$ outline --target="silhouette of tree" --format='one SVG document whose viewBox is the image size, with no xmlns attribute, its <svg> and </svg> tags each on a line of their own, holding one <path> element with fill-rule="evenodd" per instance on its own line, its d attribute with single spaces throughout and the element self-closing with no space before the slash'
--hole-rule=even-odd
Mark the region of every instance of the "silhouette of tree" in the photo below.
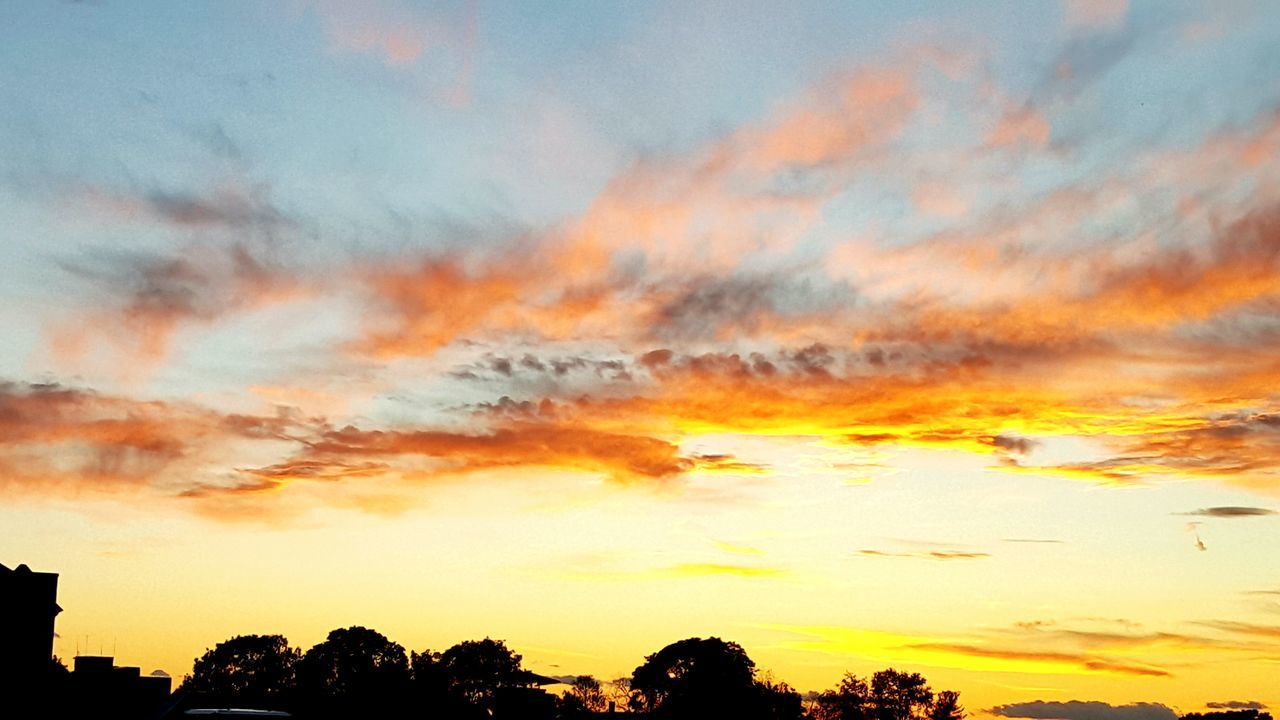
<svg viewBox="0 0 1280 720">
<path fill-rule="evenodd" d="M 816 720 L 962 720 L 965 711 L 960 707 L 958 693 L 946 690 L 935 695 L 922 675 L 898 671 L 891 668 L 874 673 L 869 682 L 848 672 L 836 688 L 822 693 L 817 697 L 810 715 Z"/>
<path fill-rule="evenodd" d="M 758 697 L 759 709 L 758 717 L 768 720 L 793 720 L 804 717 L 803 706 L 801 695 L 784 682 L 775 682 L 768 674 L 756 682 L 755 691 Z"/>
<path fill-rule="evenodd" d="M 933 693 L 923 676 L 917 673 L 901 672 L 891 668 L 874 673 L 871 683 L 872 702 L 876 720 L 925 720 L 933 702 Z"/>
<path fill-rule="evenodd" d="M 929 720 L 963 720 L 965 713 L 964 709 L 959 703 L 959 692 L 946 690 L 938 692 L 928 716 Z"/>
<path fill-rule="evenodd" d="M 331 631 L 325 641 L 308 650 L 297 665 L 297 686 L 313 716 L 332 717 L 355 714 L 360 716 L 374 715 L 381 711 L 401 707 L 407 699 L 410 680 L 408 661 L 404 648 L 375 631 L 359 626 Z"/>
<path fill-rule="evenodd" d="M 478 718 L 487 717 L 485 710 L 470 703 L 459 694 L 453 691 L 453 684 L 448 670 L 442 662 L 441 653 L 428 650 L 421 653 L 411 653 L 410 663 L 413 703 L 419 708 L 429 710 L 428 716 L 447 719 L 462 718 Z"/>
<path fill-rule="evenodd" d="M 592 717 L 593 713 L 587 709 L 580 699 L 568 693 L 566 693 L 559 697 L 558 704 L 557 717 L 563 720 L 577 720 Z"/>
<path fill-rule="evenodd" d="M 630 678 L 625 676 L 616 678 L 605 683 L 602 687 L 607 703 L 611 704 L 615 709 L 623 709 L 628 707 L 631 696 L 630 682 Z"/>
<path fill-rule="evenodd" d="M 589 674 L 576 677 L 565 697 L 579 701 L 584 709 L 591 712 L 602 712 L 607 709 L 608 701 L 601 683 Z"/>
<path fill-rule="evenodd" d="M 202 694 L 218 704 L 233 704 L 245 706 L 279 707 L 286 703 L 294 687 L 296 666 L 300 658 L 300 651 L 289 646 L 287 639 L 279 635 L 243 635 L 221 642 L 194 661 L 192 674 L 184 680 L 182 687 L 189 692 Z"/>
<path fill-rule="evenodd" d="M 507 688 L 527 687 L 528 681 L 520 666 L 521 656 L 508 649 L 503 642 L 486 638 L 479 641 L 466 641 L 453 646 L 442 653 L 438 661 L 448 680 L 451 693 L 471 704 L 489 711 L 494 709 L 495 699 L 500 691 Z"/>
<path fill-rule="evenodd" d="M 873 716 L 870 687 L 866 681 L 851 673 L 846 673 L 836 688 L 822 693 L 817 698 L 812 714 L 815 720 L 867 720 Z"/>
<path fill-rule="evenodd" d="M 789 720 L 801 717 L 800 696 L 784 685 L 756 682 L 755 665 L 738 644 L 713 637 L 708 639 L 694 638 L 678 641 L 647 657 L 645 663 L 635 669 L 631 679 L 631 707 L 649 713 L 653 717 L 677 720 L 713 717 L 731 717 L 743 719 L 785 718 Z"/>
</svg>

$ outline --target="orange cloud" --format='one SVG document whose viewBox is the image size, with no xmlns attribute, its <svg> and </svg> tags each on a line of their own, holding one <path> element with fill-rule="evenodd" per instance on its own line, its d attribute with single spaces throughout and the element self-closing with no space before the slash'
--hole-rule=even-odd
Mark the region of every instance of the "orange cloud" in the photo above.
<svg viewBox="0 0 1280 720">
<path fill-rule="evenodd" d="M 1161 668 L 1147 665 L 1075 653 L 1040 651 L 1029 651 L 981 646 L 957 643 L 925 643 L 914 646 L 918 649 L 937 651 L 959 655 L 1002 660 L 1025 661 L 1055 665 L 1076 666 L 1085 670 L 1094 672 L 1132 676 L 1161 677 L 1170 677 L 1171 673 Z"/>
<path fill-rule="evenodd" d="M 526 422 L 516 422 L 476 434 L 430 430 L 406 431 L 365 431 L 350 427 L 326 432 L 308 447 L 310 454 L 321 457 L 362 457 L 417 456 L 439 460 L 441 465 L 430 469 L 444 474 L 492 468 L 542 466 L 603 473 L 621 481 L 670 479 L 692 469 L 698 461 L 680 456 L 677 445 L 657 438 L 601 431 L 590 427 Z"/>
<path fill-rule="evenodd" d="M 985 140 L 989 145 L 995 147 L 1017 146 L 1024 143 L 1036 149 L 1047 146 L 1051 133 L 1050 124 L 1044 115 L 1031 107 L 1005 113 Z"/>
<path fill-rule="evenodd" d="M 390 66 L 401 66 L 415 63 L 431 45 L 439 42 L 445 28 L 432 25 L 409 8 L 387 0 L 355 6 L 340 1 L 322 0 L 312 4 L 324 25 L 327 36 L 335 49 L 345 52 L 369 53 L 378 56 Z"/>
<path fill-rule="evenodd" d="M 163 477 L 180 467 L 189 467 L 203 440 L 221 432 L 216 415 L 156 402 L 138 402 L 55 385 L 23 385 L 3 382 L 0 393 L 0 483 L 18 494 L 107 495 L 128 491 L 155 490 Z"/>
</svg>

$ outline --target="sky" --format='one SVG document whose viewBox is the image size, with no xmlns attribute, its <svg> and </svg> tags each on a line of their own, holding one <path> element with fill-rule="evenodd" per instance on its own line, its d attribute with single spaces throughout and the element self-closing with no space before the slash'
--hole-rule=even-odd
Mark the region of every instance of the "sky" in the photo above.
<svg viewBox="0 0 1280 720">
<path fill-rule="evenodd" d="M 122 2 L 0 3 L 0 563 L 60 573 L 57 655 L 114 652 L 118 662 L 183 675 L 205 649 L 236 634 L 280 633 L 305 650 L 337 626 L 368 625 L 416 652 L 488 636 L 505 640 L 535 672 L 619 677 L 666 644 L 691 636 L 733 639 L 774 676 L 805 692 L 889 666 L 920 672 L 979 716 L 1154 720 L 1226 703 L 1280 706 L 1280 98 L 1280 14 L 1271 2 L 777 3 L 729 2 Z"/>
</svg>

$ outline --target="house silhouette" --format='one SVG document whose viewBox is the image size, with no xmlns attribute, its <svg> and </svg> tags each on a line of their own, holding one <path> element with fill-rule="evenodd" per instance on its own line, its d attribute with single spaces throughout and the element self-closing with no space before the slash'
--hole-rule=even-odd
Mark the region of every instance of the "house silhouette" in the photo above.
<svg viewBox="0 0 1280 720">
<path fill-rule="evenodd" d="M 53 653 L 55 618 L 62 611 L 56 601 L 58 577 L 57 573 L 33 572 L 25 563 L 12 570 L 0 563 L 0 687 L 7 690 L 28 687 L 35 683 L 42 682 L 51 670 Z"/>
</svg>

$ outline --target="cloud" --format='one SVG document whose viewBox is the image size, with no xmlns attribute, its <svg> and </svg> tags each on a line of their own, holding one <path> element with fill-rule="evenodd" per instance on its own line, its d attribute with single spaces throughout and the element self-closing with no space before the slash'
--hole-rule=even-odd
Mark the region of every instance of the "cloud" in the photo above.
<svg viewBox="0 0 1280 720">
<path fill-rule="evenodd" d="M 308 448 L 311 456 L 348 458 L 357 457 L 419 456 L 441 460 L 440 465 L 431 469 L 444 473 L 490 468 L 543 466 L 604 473 L 618 480 L 662 480 L 672 478 L 690 470 L 696 465 L 695 461 L 681 456 L 676 445 L 657 438 L 606 432 L 586 427 L 515 422 L 485 433 L 471 433 L 431 430 L 401 431 L 361 430 L 351 426 L 326 432 Z"/>
<path fill-rule="evenodd" d="M 686 283 L 671 298 L 662 300 L 653 315 L 645 334 L 659 341 L 689 341 L 722 339 L 773 333 L 774 329 L 798 322 L 809 323 L 838 312 L 856 300 L 856 294 L 845 283 L 820 287 L 813 281 L 781 279 L 775 277 L 749 276 L 724 278 L 698 278 Z"/>
<path fill-rule="evenodd" d="M 979 657 L 1012 660 L 1022 660 L 1073 665 L 1089 671 L 1130 676 L 1151 677 L 1168 677 L 1172 674 L 1161 668 L 1134 662 L 1076 653 L 1013 649 L 955 643 L 929 643 L 918 646 L 922 649 L 926 649 Z"/>
<path fill-rule="evenodd" d="M 1024 455 L 1028 453 L 1036 447 L 1038 443 L 1035 440 L 1007 435 L 998 435 L 992 438 L 992 442 L 994 446 L 1012 453 Z"/>
<path fill-rule="evenodd" d="M 104 215 L 216 236 L 163 255 L 106 253 L 64 263 L 92 306 L 51 336 L 65 356 L 82 356 L 105 344 L 131 359 L 163 358 L 178 332 L 303 296 L 349 303 L 356 320 L 351 340 L 339 348 L 382 372 L 394 361 L 446 355 L 454 377 L 468 380 L 467 395 L 435 425 L 390 427 L 362 418 L 327 418 L 259 437 L 200 420 L 237 441 L 278 444 L 285 452 L 233 463 L 219 456 L 221 477 L 185 489 L 193 500 L 223 495 L 270 500 L 292 487 L 348 487 L 487 470 L 557 467 L 633 483 L 665 484 L 695 471 L 757 472 L 765 468 L 732 457 L 684 452 L 682 442 L 704 432 L 799 437 L 853 447 L 912 446 L 982 454 L 998 469 L 1117 484 L 1196 476 L 1275 493 L 1280 444 L 1274 393 L 1280 362 L 1266 318 L 1280 294 L 1280 211 L 1263 191 L 1276 173 L 1266 160 L 1280 150 L 1280 117 L 1270 113 L 1210 136 L 1201 146 L 1143 152 L 1085 182 L 1068 182 L 1025 201 L 967 206 L 942 232 L 880 244 L 874 234 L 849 240 L 827 256 L 809 246 L 836 200 L 872 177 L 899 201 L 944 212 L 948 204 L 912 155 L 913 124 L 950 105 L 946 91 L 985 104 L 963 154 L 967 165 L 1061 162 L 1045 149 L 1052 112 L 1125 56 L 1133 43 L 1121 12 L 1082 6 L 1052 82 L 1021 107 L 987 86 L 974 61 L 925 48 L 902 51 L 885 63 L 833 74 L 746 124 L 687 147 L 645 153 L 619 171 L 581 213 L 545 228 L 501 229 L 463 247 L 357 256 L 338 268 L 316 268 L 255 238 L 294 227 L 263 191 L 99 193 Z M 356 50 L 412 64 L 426 51 L 374 31 L 399 25 L 373 11 L 349 24 Z M 1105 455 L 1036 466 L 1038 447 L 1062 440 L 1090 440 Z M 1192 199 L 1212 207 L 1212 218 L 1164 212 L 1162 203 Z M 162 464 L 164 453 L 121 450 L 133 460 Z M 1142 211 L 1130 218 L 1116 198 L 1131 198 Z M 1083 220 L 1124 233 L 1099 237 Z"/>
<path fill-rule="evenodd" d="M 272 201 L 268 187 L 264 185 L 247 187 L 232 184 L 215 188 L 205 193 L 156 188 L 127 193 L 102 186 L 75 185 L 67 193 L 67 202 L 114 222 L 149 222 L 179 230 L 215 229 L 266 235 L 296 226 L 296 222 Z M 230 142 L 223 133 L 224 143 Z"/>
<path fill-rule="evenodd" d="M 1230 700 L 1232 701 L 1214 702 L 1207 702 L 1206 707 L 1213 709 L 1227 709 L 1231 710 L 1246 709 L 1265 710 L 1268 706 L 1258 701 L 1248 701 Z"/>
<path fill-rule="evenodd" d="M 1262 625 L 1236 621 L 1208 621 L 1200 624 L 1220 630 L 1235 634 L 1268 639 L 1280 639 L 1280 626 Z"/>
<path fill-rule="evenodd" d="M 390 66 L 404 66 L 414 64 L 432 45 L 440 43 L 447 27 L 435 24 L 409 7 L 389 0 L 367 3 L 358 9 L 345 3 L 331 0 L 320 0 L 310 4 L 323 23 L 326 34 L 335 49 L 343 52 L 366 53 L 376 56 Z"/>
<path fill-rule="evenodd" d="M 1095 701 L 1073 701 L 1064 702 L 1054 701 L 1036 701 L 995 706 L 988 711 L 993 714 L 1005 717 L 1020 718 L 1033 718 L 1039 720 L 1176 720 L 1178 714 L 1167 706 L 1157 703 L 1134 703 L 1126 705 L 1116 705 Z"/>
<path fill-rule="evenodd" d="M 178 495 L 200 481 L 223 447 L 280 439 L 296 421 L 286 415 L 259 417 L 220 414 L 192 404 L 134 400 L 56 384 L 29 384 L 6 382 L 0 384 L 0 484 L 23 497 L 135 497 L 149 501 Z"/>
<path fill-rule="evenodd" d="M 212 323 L 229 315 L 303 297 L 308 291 L 296 277 L 263 257 L 261 252 L 245 243 L 236 242 L 228 245 L 191 245 L 173 256 L 115 253 L 88 254 L 62 263 L 64 269 L 96 291 L 100 298 L 98 309 L 87 311 L 83 317 L 64 322 L 49 331 L 51 346 L 57 358 L 73 362 L 100 344 L 116 348 L 134 360 L 160 360 L 169 352 L 173 335 L 182 327 Z"/>
<path fill-rule="evenodd" d="M 1070 27 L 1096 30 L 1115 30 L 1123 24 L 1129 10 L 1128 0 L 1065 0 L 1064 5 L 1065 20 Z"/>
<path fill-rule="evenodd" d="M 1268 479 L 1269 471 L 1280 467 L 1280 429 L 1275 421 L 1276 411 L 1264 413 L 1236 413 L 1210 418 L 1186 416 L 1183 429 L 1153 429 L 1114 440 L 1121 454 L 1101 461 L 1036 467 L 1015 468 L 1024 471 L 1094 478 L 1108 483 L 1128 483 L 1137 481 L 1146 476 L 1181 475 L 1227 478 L 1256 489 L 1275 489 Z M 1186 514 L 1220 518 L 1236 518 L 1274 514 L 1266 508 L 1226 507 L 1204 509 Z"/>
<path fill-rule="evenodd" d="M 866 557 L 886 557 L 943 560 L 969 560 L 986 558 L 991 557 L 989 553 L 982 552 L 947 550 L 936 550 L 916 552 L 899 552 L 864 549 L 858 551 L 858 555 Z"/>
<path fill-rule="evenodd" d="M 1277 514 L 1275 510 L 1257 507 L 1227 506 L 1204 508 L 1181 514 L 1186 515 L 1219 518 L 1231 518 L 1265 516 Z"/>
<path fill-rule="evenodd" d="M 286 225 L 290 222 L 278 209 L 268 203 L 264 196 L 222 192 L 208 199 L 189 194 L 159 191 L 154 191 L 145 195 L 145 202 L 148 209 L 157 216 L 175 225 L 196 226 L 214 225 L 232 228 L 267 228 Z"/>
<path fill-rule="evenodd" d="M 1055 648 L 1069 648 L 1089 652 L 1113 650 L 1128 652 L 1147 650 L 1175 649 L 1179 651 L 1219 652 L 1254 652 L 1263 648 L 1256 643 L 1217 639 L 1209 637 L 1162 631 L 1142 632 L 1138 624 L 1127 621 L 1108 621 L 1094 619 L 1067 625 L 1050 621 L 1020 622 L 1001 634 L 1017 638 L 1022 642 L 1043 646 L 1049 645 Z M 1115 623 L 1124 627 L 1124 631 L 1109 629 Z"/>
<path fill-rule="evenodd" d="M 1008 638 L 931 638 L 858 628 L 782 626 L 778 628 L 810 639 L 790 645 L 802 649 L 897 663 L 907 662 L 938 667 L 949 667 L 985 672 L 1005 672 L 1062 675 L 1087 674 L 1107 674 L 1128 677 L 1163 677 L 1171 674 L 1162 668 L 1130 659 L 1119 659 L 1096 653 L 1073 650 L 1047 650 L 1043 643 L 1027 648 L 1007 646 Z"/>
<path fill-rule="evenodd" d="M 1042 148 L 1048 145 L 1052 131 L 1050 123 L 1040 111 L 1028 107 L 1011 110 L 1004 114 L 986 138 L 986 143 L 990 146 L 996 148 L 1024 145 L 1034 148 Z"/>
</svg>

